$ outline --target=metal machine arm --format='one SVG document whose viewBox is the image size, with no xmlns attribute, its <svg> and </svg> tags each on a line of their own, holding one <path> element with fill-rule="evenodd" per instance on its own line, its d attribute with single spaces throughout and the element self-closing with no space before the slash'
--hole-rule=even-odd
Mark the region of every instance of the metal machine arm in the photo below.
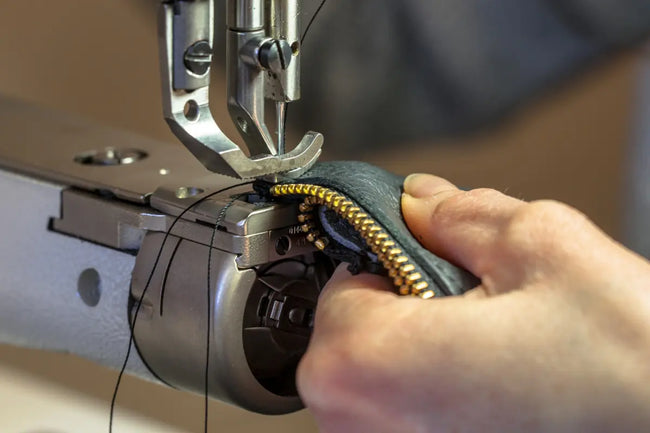
<svg viewBox="0 0 650 433">
<path fill-rule="evenodd" d="M 323 136 L 309 131 L 294 149 L 285 153 L 283 139 L 286 104 L 299 98 L 299 0 L 229 0 L 227 4 L 227 63 L 229 112 L 250 152 L 250 157 L 221 132 L 209 109 L 209 86 L 213 52 L 214 0 L 175 0 L 162 2 L 160 14 L 160 38 L 164 115 L 173 132 L 210 173 L 176 145 L 167 145 L 97 127 L 67 116 L 43 111 L 6 98 L 0 98 L 0 192 L 22 205 L 0 218 L 0 276 L 0 342 L 77 354 L 117 369 L 130 352 L 125 371 L 181 389 L 194 391 L 262 413 L 286 413 L 302 407 L 294 383 L 295 366 L 307 347 L 318 292 L 333 270 L 331 261 L 320 254 L 305 239 L 295 220 L 296 206 L 270 203 L 255 194 L 249 182 L 239 183 L 234 179 L 297 175 L 308 169 L 320 155 Z M 278 137 L 274 140 L 264 121 L 266 99 L 275 102 Z"/>
</svg>

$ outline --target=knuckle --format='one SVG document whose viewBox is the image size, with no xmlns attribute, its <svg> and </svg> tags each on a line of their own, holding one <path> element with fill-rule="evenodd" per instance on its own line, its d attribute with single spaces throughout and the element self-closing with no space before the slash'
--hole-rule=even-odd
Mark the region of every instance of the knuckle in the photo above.
<svg viewBox="0 0 650 433">
<path fill-rule="evenodd" d="M 494 200 L 494 199 L 503 195 L 500 191 L 490 188 L 477 188 L 466 192 L 466 196 L 478 201 L 483 202 L 490 202 Z"/>
<path fill-rule="evenodd" d="M 552 200 L 538 200 L 530 203 L 526 206 L 521 207 L 515 215 L 515 222 L 532 228 L 539 227 L 549 227 L 560 228 L 568 224 L 573 224 L 586 221 L 586 217 L 575 209 L 563 203 Z"/>
<path fill-rule="evenodd" d="M 564 203 L 553 200 L 538 200 L 530 203 L 532 207 L 538 208 L 541 214 L 542 213 L 558 219 L 580 218 L 584 218 L 584 215 L 574 208 Z"/>
<path fill-rule="evenodd" d="M 582 225 L 588 221 L 586 217 L 578 211 L 563 203 L 551 200 L 541 200 L 531 202 L 518 208 L 513 214 L 506 226 L 504 232 L 504 240 L 510 247 L 514 247 L 517 251 L 529 253 L 535 255 L 545 255 L 558 250 L 558 246 L 570 238 L 569 233 L 575 229 L 576 225 Z"/>
</svg>

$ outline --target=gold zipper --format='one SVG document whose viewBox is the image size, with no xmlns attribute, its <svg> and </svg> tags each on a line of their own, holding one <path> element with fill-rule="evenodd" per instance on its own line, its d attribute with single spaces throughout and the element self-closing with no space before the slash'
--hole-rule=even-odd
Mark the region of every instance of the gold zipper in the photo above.
<svg viewBox="0 0 650 433">
<path fill-rule="evenodd" d="M 387 271 L 400 295 L 406 295 L 417 296 L 424 299 L 432 298 L 435 294 L 433 290 L 429 289 L 427 282 L 423 280 L 422 276 L 401 249 L 397 248 L 395 240 L 379 225 L 344 195 L 325 187 L 309 184 L 283 184 L 271 186 L 270 195 L 277 196 L 298 195 L 305 196 L 304 201 L 299 206 L 300 213 L 298 219 L 302 230 L 306 235 L 307 240 L 314 244 L 319 250 L 325 249 L 329 242 L 328 238 L 319 232 L 316 223 L 318 217 L 315 213 L 315 206 L 322 205 L 334 211 L 351 225 L 359 234 Z"/>
</svg>

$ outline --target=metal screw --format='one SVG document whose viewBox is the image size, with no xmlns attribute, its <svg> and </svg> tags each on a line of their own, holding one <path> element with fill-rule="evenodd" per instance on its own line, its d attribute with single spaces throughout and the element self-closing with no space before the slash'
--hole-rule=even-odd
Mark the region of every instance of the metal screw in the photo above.
<svg viewBox="0 0 650 433">
<path fill-rule="evenodd" d="M 118 149 L 111 147 L 82 153 L 75 156 L 75 162 L 86 165 L 110 166 L 131 164 L 147 157 L 147 153 L 141 150 L 135 149 Z"/>
<path fill-rule="evenodd" d="M 208 71 L 211 65 L 212 57 L 212 49 L 208 41 L 204 40 L 195 43 L 186 50 L 184 57 L 184 63 L 187 70 L 199 76 L 205 75 Z"/>
<path fill-rule="evenodd" d="M 194 197 L 204 192 L 204 189 L 195 187 L 178 187 L 175 194 L 178 199 L 184 199 Z"/>
<path fill-rule="evenodd" d="M 291 62 L 292 56 L 292 50 L 290 44 L 285 40 L 272 39 L 266 42 L 260 47 L 259 54 L 259 60 L 262 67 L 276 73 L 278 73 L 288 68 Z"/>
</svg>

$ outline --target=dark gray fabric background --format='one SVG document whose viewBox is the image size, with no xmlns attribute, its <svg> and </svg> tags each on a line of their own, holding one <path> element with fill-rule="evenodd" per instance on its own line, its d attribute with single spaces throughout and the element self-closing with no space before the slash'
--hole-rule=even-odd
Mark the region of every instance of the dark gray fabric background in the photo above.
<svg viewBox="0 0 650 433">
<path fill-rule="evenodd" d="M 290 106 L 289 123 L 300 124 L 326 134 L 329 148 L 384 146 L 401 141 L 426 138 L 474 128 L 497 118 L 521 101 L 592 61 L 621 47 L 640 41 L 650 29 L 650 0 L 388 0 L 354 1 L 328 0 L 306 39 L 303 51 L 303 101 Z M 307 21 L 321 0 L 306 0 L 303 20 Z"/>
</svg>

